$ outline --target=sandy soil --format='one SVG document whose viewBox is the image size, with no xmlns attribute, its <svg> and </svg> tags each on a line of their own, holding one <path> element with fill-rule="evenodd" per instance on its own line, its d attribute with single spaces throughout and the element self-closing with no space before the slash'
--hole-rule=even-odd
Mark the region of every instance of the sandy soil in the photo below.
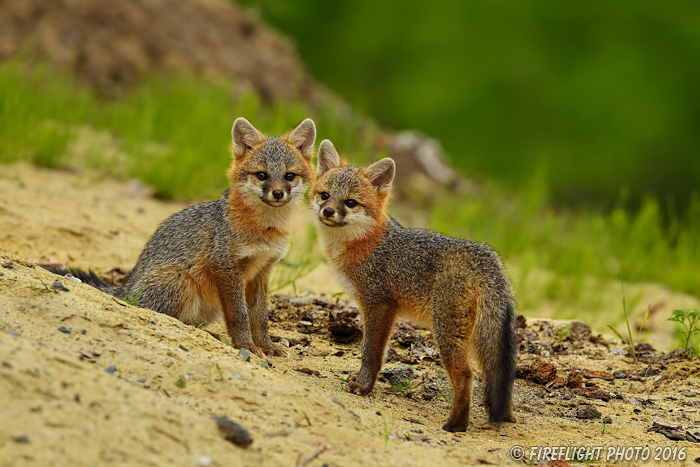
<svg viewBox="0 0 700 467">
<path fill-rule="evenodd" d="M 308 465 L 501 465 L 509 462 L 512 446 L 604 446 L 649 446 L 652 458 L 663 447 L 678 448 L 686 460 L 673 465 L 691 465 L 700 454 L 692 434 L 700 431 L 700 363 L 653 351 L 643 352 L 644 363 L 633 363 L 605 338 L 591 339 L 585 326 L 560 342 L 557 333 L 564 323 L 531 319 L 520 330 L 519 374 L 514 399 L 518 423 L 490 426 L 479 400 L 482 385 L 476 383 L 470 431 L 456 435 L 440 431 L 450 406 L 450 388 L 432 350 L 430 332 L 403 324 L 392 339 L 385 368 L 396 368 L 406 361 L 414 374 L 405 389 L 381 380 L 367 398 L 344 393 L 344 379 L 359 368 L 360 340 L 342 343 L 332 331 L 339 320 L 350 330 L 357 322 L 353 305 L 330 296 L 339 289 L 322 267 L 297 283 L 298 297 L 277 296 L 270 299 L 275 312 L 270 333 L 290 348 L 290 358 L 241 360 L 237 351 L 203 331 L 151 311 L 133 307 L 82 284 L 60 279 L 67 292 L 51 288 L 57 277 L 37 267 L 26 259 L 48 257 L 104 273 L 115 267 L 130 268 L 147 239 L 163 219 L 186 205 L 136 197 L 135 186 L 90 175 L 44 170 L 24 165 L 0 166 L 0 392 L 6 396 L 0 428 L 0 465 L 296 465 L 305 456 L 322 450 Z M 224 439 L 212 416 L 226 416 L 248 429 L 254 441 L 248 448 L 241 448 Z M 647 431 L 657 419 L 683 426 L 685 441 L 673 441 L 660 433 Z M 589 404 L 601 413 L 592 419 L 577 419 L 577 412 Z M 600 461 L 593 465 L 638 465 L 644 462 Z M 573 387 L 559 387 L 572 373 Z M 626 372 L 626 377 L 609 378 L 615 372 Z M 576 387 L 575 370 L 583 375 Z"/>
</svg>

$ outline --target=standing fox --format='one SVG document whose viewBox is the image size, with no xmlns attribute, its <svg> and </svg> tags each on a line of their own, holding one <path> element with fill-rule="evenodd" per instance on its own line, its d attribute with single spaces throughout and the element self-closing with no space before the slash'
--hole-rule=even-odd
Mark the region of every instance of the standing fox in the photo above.
<svg viewBox="0 0 700 467">
<path fill-rule="evenodd" d="M 305 120 L 283 137 L 266 137 L 244 118 L 238 118 L 232 127 L 233 147 L 233 163 L 227 175 L 232 185 L 218 200 L 194 205 L 167 218 L 148 242 L 131 274 L 122 288 L 113 287 L 100 280 L 93 272 L 75 271 L 77 277 L 100 290 L 126 300 L 137 300 L 139 305 L 174 317 L 188 324 L 196 325 L 215 320 L 222 311 L 232 346 L 247 349 L 259 355 L 265 354 L 284 355 L 284 350 L 272 343 L 268 333 L 267 291 L 269 274 L 274 264 L 285 254 L 290 238 L 290 220 L 294 209 L 303 202 L 307 184 L 313 179 L 312 155 L 316 134 L 314 122 L 310 119 Z"/>
<path fill-rule="evenodd" d="M 516 344 L 514 318 L 515 301 L 511 285 L 498 255 L 486 245 L 445 236 L 433 231 L 404 228 L 387 215 L 387 202 L 395 171 L 394 161 L 387 157 L 365 168 L 349 165 L 342 161 L 330 141 L 324 140 L 319 147 L 317 176 L 311 195 L 322 245 L 340 283 L 359 303 L 363 313 L 364 331 L 361 368 L 358 374 L 351 377 L 347 387 L 348 392 L 365 395 L 371 391 L 381 367 L 386 344 L 398 312 L 405 312 L 422 321 L 432 323 L 440 354 L 454 390 L 454 400 L 449 417 L 442 429 L 452 432 L 465 431 L 469 420 L 472 379 L 468 350 L 473 346 L 483 368 L 487 408 L 492 422 L 514 421 L 511 396 L 515 375 Z"/>
</svg>

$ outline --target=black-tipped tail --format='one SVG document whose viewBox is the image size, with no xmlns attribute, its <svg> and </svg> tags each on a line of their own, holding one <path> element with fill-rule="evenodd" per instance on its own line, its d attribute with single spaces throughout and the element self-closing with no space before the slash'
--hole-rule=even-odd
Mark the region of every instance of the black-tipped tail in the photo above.
<svg viewBox="0 0 700 467">
<path fill-rule="evenodd" d="M 479 355 L 482 364 L 485 383 L 485 401 L 491 422 L 500 422 L 513 421 L 511 407 L 512 391 L 516 373 L 516 359 L 517 343 L 515 331 L 515 316 L 513 302 L 509 299 L 502 299 L 500 310 L 484 310 L 478 325 L 479 341 L 478 345 Z"/>
<path fill-rule="evenodd" d="M 114 295 L 118 288 L 108 284 L 98 277 L 94 271 L 90 270 L 86 272 L 80 269 L 74 268 L 68 268 L 64 266 L 45 266 L 44 268 L 53 273 L 63 276 L 69 275 L 69 274 L 78 279 L 83 283 L 85 283 L 103 292 Z"/>
</svg>

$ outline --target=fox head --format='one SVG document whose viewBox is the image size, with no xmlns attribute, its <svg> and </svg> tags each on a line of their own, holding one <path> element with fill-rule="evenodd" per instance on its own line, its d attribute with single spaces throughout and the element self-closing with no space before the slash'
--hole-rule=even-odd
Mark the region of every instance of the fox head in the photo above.
<svg viewBox="0 0 700 467">
<path fill-rule="evenodd" d="M 270 209 L 302 202 L 307 186 L 312 180 L 314 175 L 311 161 L 316 134 L 315 123 L 310 119 L 306 119 L 284 136 L 278 137 L 266 137 L 244 118 L 237 118 L 234 123 L 232 130 L 233 145 L 232 150 L 234 162 L 228 174 L 233 187 L 237 190 L 244 202 L 252 208 L 266 212 Z"/>
<path fill-rule="evenodd" d="M 330 140 L 324 140 L 319 147 L 318 155 L 317 178 L 311 193 L 311 203 L 321 232 L 330 235 L 339 240 L 346 242 L 362 238 L 378 225 L 385 223 L 387 219 L 386 206 L 395 172 L 395 162 L 390 158 L 385 158 L 367 167 L 360 167 L 349 165 L 342 160 Z"/>
</svg>

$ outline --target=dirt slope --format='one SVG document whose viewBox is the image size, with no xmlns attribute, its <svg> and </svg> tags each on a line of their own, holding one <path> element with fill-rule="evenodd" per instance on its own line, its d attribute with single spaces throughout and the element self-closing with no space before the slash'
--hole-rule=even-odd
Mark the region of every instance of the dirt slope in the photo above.
<svg viewBox="0 0 700 467">
<path fill-rule="evenodd" d="M 649 350 L 642 352 L 645 361 L 636 365 L 618 351 L 614 342 L 598 339 L 583 325 L 560 342 L 558 334 L 563 323 L 530 320 L 518 330 L 520 342 L 519 371 L 514 400 L 518 423 L 491 427 L 480 403 L 481 383 L 476 383 L 470 432 L 454 435 L 440 431 L 450 406 L 450 390 L 428 331 L 402 324 L 392 338 L 385 368 L 410 368 L 412 375 L 399 377 L 412 382 L 393 385 L 381 380 L 369 398 L 345 394 L 343 380 L 359 368 L 360 341 L 351 337 L 357 323 L 357 311 L 351 303 L 337 302 L 329 293 L 339 290 L 322 269 L 296 284 L 300 297 L 272 297 L 271 304 L 275 311 L 270 333 L 289 347 L 290 357 L 244 362 L 235 350 L 203 331 L 156 313 L 133 307 L 81 284 L 60 280 L 69 292 L 52 290 L 56 277 L 21 258 L 47 256 L 100 271 L 132 265 L 149 235 L 164 218 L 185 205 L 128 196 L 130 185 L 92 177 L 15 165 L 0 167 L 0 295 L 0 390 L 6 401 L 0 426 L 0 465 L 296 465 L 300 458 L 319 449 L 324 450 L 308 465 L 501 465 L 508 462 L 512 446 L 649 446 L 654 456 L 658 447 L 683 448 L 687 465 L 700 456 L 694 433 L 700 431 L 700 363 Z M 248 428 L 254 443 L 245 450 L 223 439 L 211 417 L 224 415 Z M 648 430 L 656 419 L 682 425 L 682 442 Z M 585 406 L 596 408 L 593 420 L 576 417 Z M 593 465 L 637 465 L 641 462 L 599 462 Z M 598 419 L 611 417 L 604 427 Z M 211 330 L 223 332 L 219 323 Z"/>
<path fill-rule="evenodd" d="M 133 0 L 126 2 L 113 2 L 106 0 L 59 0 L 48 2 L 37 0 L 3 0 L 0 4 L 0 62 L 22 51 L 70 70 L 93 86 L 108 92 L 132 86 L 147 73 L 172 71 L 178 69 L 214 77 L 232 79 L 239 86 L 253 86 L 264 98 L 300 99 L 312 105 L 317 102 L 323 91 L 307 72 L 291 42 L 255 17 L 230 1 L 224 0 Z"/>
</svg>

